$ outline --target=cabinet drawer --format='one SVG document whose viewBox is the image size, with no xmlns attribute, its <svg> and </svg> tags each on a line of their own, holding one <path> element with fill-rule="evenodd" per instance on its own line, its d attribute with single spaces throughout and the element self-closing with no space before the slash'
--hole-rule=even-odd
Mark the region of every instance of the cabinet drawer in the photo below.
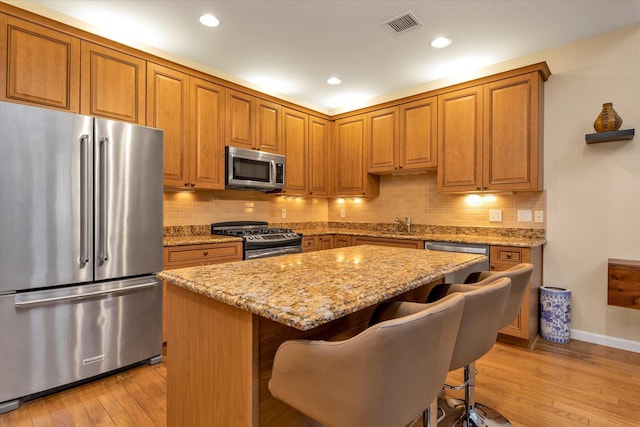
<svg viewBox="0 0 640 427">
<path fill-rule="evenodd" d="M 302 237 L 302 251 L 305 252 L 318 250 L 318 248 L 316 242 L 316 238 L 313 236 Z"/>
<path fill-rule="evenodd" d="M 218 244 L 165 247 L 164 254 L 164 268 L 168 269 L 180 267 L 193 266 L 215 263 L 242 260 L 242 242 L 231 242 Z"/>
<path fill-rule="evenodd" d="M 509 262 L 520 263 L 524 261 L 523 249 L 519 248 L 507 247 L 492 247 L 491 260 L 497 262 Z"/>
</svg>

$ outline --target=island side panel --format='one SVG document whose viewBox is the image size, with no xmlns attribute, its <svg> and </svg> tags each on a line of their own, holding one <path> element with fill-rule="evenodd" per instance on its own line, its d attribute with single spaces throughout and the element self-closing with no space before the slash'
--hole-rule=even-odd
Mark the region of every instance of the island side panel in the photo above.
<svg viewBox="0 0 640 427">
<path fill-rule="evenodd" d="M 167 337 L 171 344 L 167 349 L 167 415 L 168 427 L 188 426 L 193 427 L 226 426 L 249 427 L 258 425 L 257 400 L 257 319 L 250 313 L 170 284 L 167 287 Z"/>
<path fill-rule="evenodd" d="M 262 317 L 256 316 L 259 326 L 259 414 L 260 427 L 321 427 L 322 425 L 291 407 L 273 397 L 268 388 L 268 384 L 271 374 L 275 354 L 279 346 L 286 340 L 295 339 L 343 340 L 354 336 L 366 329 L 376 306 L 372 306 L 307 331 L 298 330 Z M 407 292 L 391 299 L 407 301 L 424 302 L 429 291 L 443 280 L 439 280 Z"/>
</svg>

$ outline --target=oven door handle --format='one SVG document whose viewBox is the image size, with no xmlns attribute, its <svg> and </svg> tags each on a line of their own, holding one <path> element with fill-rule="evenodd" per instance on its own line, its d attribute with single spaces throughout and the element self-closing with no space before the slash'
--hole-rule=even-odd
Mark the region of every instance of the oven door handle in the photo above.
<svg viewBox="0 0 640 427">
<path fill-rule="evenodd" d="M 301 253 L 301 247 L 277 247 L 270 249 L 262 249 L 254 251 L 245 251 L 245 259 L 248 260 L 253 259 L 270 257 L 274 256 L 281 255 L 296 253 Z"/>
</svg>

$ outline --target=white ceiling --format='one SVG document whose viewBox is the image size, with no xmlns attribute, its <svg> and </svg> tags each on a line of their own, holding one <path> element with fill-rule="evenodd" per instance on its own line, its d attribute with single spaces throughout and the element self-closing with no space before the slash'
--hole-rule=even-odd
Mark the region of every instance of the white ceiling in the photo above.
<svg viewBox="0 0 640 427">
<path fill-rule="evenodd" d="M 9 1 L 17 5 L 35 3 L 87 23 L 92 31 L 133 46 L 143 44 L 218 71 L 221 77 L 229 76 L 254 83 L 253 87 L 277 94 L 324 112 L 367 104 L 366 100 L 442 78 L 457 72 L 501 62 L 608 31 L 640 23 L 640 0 L 424 0 L 420 1 L 302 0 L 221 0 L 217 1 L 87 0 Z M 380 23 L 407 11 L 412 11 L 423 25 L 396 35 Z M 207 28 L 199 24 L 198 17 L 205 12 L 216 15 L 222 23 L 218 28 Z M 441 50 L 430 48 L 429 41 L 440 34 L 453 38 L 452 46 Z M 326 79 L 336 75 L 344 82 L 338 86 L 328 86 Z M 349 104 L 348 97 L 355 98 L 355 104 Z"/>
</svg>

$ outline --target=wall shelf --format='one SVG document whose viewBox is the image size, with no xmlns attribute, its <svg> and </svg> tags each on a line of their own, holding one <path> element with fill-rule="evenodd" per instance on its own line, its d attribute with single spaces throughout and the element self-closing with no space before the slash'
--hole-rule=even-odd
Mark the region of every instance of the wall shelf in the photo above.
<svg viewBox="0 0 640 427">
<path fill-rule="evenodd" d="M 589 144 L 617 141 L 624 140 L 632 140 L 634 137 L 635 129 L 625 129 L 627 130 L 622 130 L 607 132 L 594 133 L 585 135 L 586 143 Z"/>
</svg>

